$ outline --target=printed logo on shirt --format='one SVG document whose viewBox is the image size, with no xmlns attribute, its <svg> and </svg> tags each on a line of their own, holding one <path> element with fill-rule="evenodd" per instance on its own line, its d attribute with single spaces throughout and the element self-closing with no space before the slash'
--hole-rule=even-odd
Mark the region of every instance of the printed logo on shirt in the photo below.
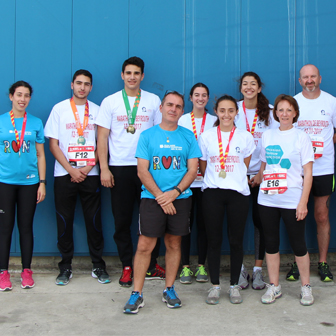
<svg viewBox="0 0 336 336">
<path fill-rule="evenodd" d="M 146 113 L 147 112 L 146 107 L 142 107 L 142 112 Z"/>
<path fill-rule="evenodd" d="M 32 175 L 27 175 L 26 177 L 27 179 L 31 178 L 35 178 L 37 176 L 34 174 L 30 174 Z"/>
<path fill-rule="evenodd" d="M 168 144 L 162 144 L 161 143 L 160 148 L 170 148 L 172 150 L 182 150 L 182 147 L 181 146 L 177 146 L 173 144 L 172 145 Z"/>
<path fill-rule="evenodd" d="M 94 120 L 94 118 L 92 114 L 89 114 L 89 120 Z"/>
<path fill-rule="evenodd" d="M 6 140 L 3 141 L 4 145 L 4 153 L 11 153 L 11 148 L 15 153 L 19 152 L 19 147 L 16 141 L 14 140 L 10 141 Z M 23 140 L 23 141 L 21 149 L 21 153 L 29 153 L 30 151 L 30 139 L 29 141 Z"/>
<path fill-rule="evenodd" d="M 237 146 L 235 149 L 236 149 L 236 153 L 238 153 L 239 155 L 240 151 L 240 147 Z"/>
<path fill-rule="evenodd" d="M 180 165 L 181 161 L 181 157 L 179 155 L 178 157 L 174 156 L 170 156 L 166 157 L 167 156 L 162 156 L 161 158 L 158 156 L 154 156 L 153 159 L 153 169 L 156 170 L 161 170 L 161 166 L 163 166 L 167 171 L 172 165 L 172 169 L 177 170 L 181 169 Z"/>
<path fill-rule="evenodd" d="M 258 121 L 257 124 L 258 128 L 264 128 L 264 123 L 260 121 Z"/>
<path fill-rule="evenodd" d="M 271 165 L 274 164 L 280 164 L 281 169 L 282 168 L 288 169 L 291 167 L 291 163 L 289 159 L 285 158 L 282 158 L 284 153 L 283 152 L 282 148 L 278 145 L 274 145 L 270 146 L 267 146 L 265 150 L 266 150 L 266 160 L 267 164 Z"/>
</svg>

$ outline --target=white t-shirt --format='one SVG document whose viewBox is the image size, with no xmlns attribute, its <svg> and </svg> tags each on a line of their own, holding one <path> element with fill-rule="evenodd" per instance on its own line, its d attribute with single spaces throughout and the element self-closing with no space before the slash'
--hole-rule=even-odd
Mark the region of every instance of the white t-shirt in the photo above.
<svg viewBox="0 0 336 336">
<path fill-rule="evenodd" d="M 110 130 L 109 137 L 109 166 L 130 166 L 137 165 L 137 161 L 135 157 L 135 153 L 139 137 L 141 132 L 161 122 L 162 116 L 159 108 L 161 103 L 159 97 L 151 93 L 141 90 L 141 97 L 137 112 L 136 119 L 134 125 L 136 130 L 134 134 L 127 133 L 128 121 L 127 115 L 121 90 L 105 98 L 101 104 L 97 118 L 95 123 L 100 126 Z M 128 97 L 130 108 L 133 109 L 134 102 L 136 97 Z"/>
<path fill-rule="evenodd" d="M 319 97 L 315 99 L 308 99 L 303 96 L 302 92 L 298 94 L 294 97 L 297 101 L 299 105 L 300 115 L 296 124 L 295 127 L 302 130 L 311 137 L 320 137 L 323 142 L 323 153 L 322 157 L 316 159 L 313 168 L 313 176 L 317 176 L 334 174 L 334 145 L 333 141 L 334 129 L 336 126 L 336 98 L 329 94 L 321 90 L 321 93 Z"/>
<path fill-rule="evenodd" d="M 303 186 L 302 167 L 309 162 L 314 162 L 314 154 L 311 142 L 309 136 L 300 130 L 293 127 L 289 130 L 283 131 L 276 129 L 267 130 L 262 137 L 262 146 L 260 156 L 261 161 L 266 162 L 266 166 L 265 170 L 270 170 L 278 168 L 283 168 L 287 169 L 287 190 L 282 194 L 277 194 L 273 195 L 265 194 L 260 189 L 258 197 L 258 203 L 265 206 L 275 207 L 289 209 L 296 209 L 301 198 Z"/>
<path fill-rule="evenodd" d="M 70 99 L 67 99 L 54 106 L 46 123 L 44 131 L 45 137 L 59 140 L 59 146 L 67 160 L 69 161 L 68 150 L 70 144 L 77 145 L 78 135 L 75 118 L 70 103 Z M 95 124 L 95 120 L 99 109 L 99 106 L 88 100 L 89 104 L 89 122 L 83 134 L 86 141 L 85 145 L 92 145 L 96 150 L 96 132 L 97 128 Z M 69 174 L 57 160 L 55 160 L 54 175 L 55 177 Z M 82 128 L 83 125 L 85 109 L 85 105 L 76 105 Z M 88 175 L 99 175 L 98 165 L 95 165 L 89 173 Z"/>
<path fill-rule="evenodd" d="M 207 165 L 204 178 L 202 189 L 203 190 L 207 188 L 217 188 L 234 190 L 246 196 L 250 195 L 250 191 L 247 179 L 247 170 L 244 159 L 250 156 L 255 149 L 254 141 L 252 136 L 249 132 L 240 129 L 236 129 L 229 146 L 229 151 L 225 165 L 226 177 L 225 179 L 218 176 L 221 170 L 217 131 L 217 127 L 213 127 L 202 134 L 199 142 L 202 156 L 199 160 L 207 161 Z M 224 155 L 228 143 L 230 132 L 221 132 L 223 151 Z"/>
<path fill-rule="evenodd" d="M 192 131 L 193 131 L 193 129 L 191 119 L 191 113 L 187 113 L 187 114 L 182 115 L 178 122 L 179 125 L 184 127 Z M 207 112 L 204 128 L 204 132 L 209 129 L 212 128 L 217 119 L 217 117 L 208 113 Z M 203 181 L 203 177 L 201 176 L 199 171 L 198 170 L 198 175 L 194 182 L 190 186 L 191 188 L 202 187 Z M 195 118 L 195 123 L 197 135 L 197 140 L 199 140 L 200 136 L 200 132 L 203 118 Z"/>
<path fill-rule="evenodd" d="M 258 119 L 255 127 L 255 131 L 253 135 L 254 141 L 255 141 L 256 149 L 253 153 L 251 159 L 247 172 L 248 175 L 254 175 L 258 173 L 260 169 L 261 163 L 260 159 L 261 141 L 262 134 L 268 129 L 277 128 L 279 127 L 279 123 L 274 120 L 273 113 L 273 106 L 269 105 L 270 110 L 269 119 L 269 125 L 266 127 L 265 122 Z M 243 100 L 238 102 L 238 109 L 239 107 L 238 113 L 235 119 L 235 124 L 237 128 L 247 130 L 246 120 L 245 115 L 242 104 L 243 104 Z M 251 132 L 254 119 L 256 109 L 246 109 L 246 113 L 249 126 Z"/>
</svg>

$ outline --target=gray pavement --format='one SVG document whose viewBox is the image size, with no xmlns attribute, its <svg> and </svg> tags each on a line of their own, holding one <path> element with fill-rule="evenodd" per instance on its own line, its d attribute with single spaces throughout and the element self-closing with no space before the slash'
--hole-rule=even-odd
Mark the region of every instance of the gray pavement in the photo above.
<svg viewBox="0 0 336 336">
<path fill-rule="evenodd" d="M 316 303 L 308 308 L 299 304 L 300 282 L 289 282 L 285 280 L 285 272 L 280 273 L 283 296 L 270 305 L 265 305 L 260 302 L 260 297 L 266 290 L 256 291 L 250 287 L 242 291 L 243 303 L 235 306 L 229 302 L 227 291 L 229 284 L 229 274 L 223 271 L 221 277 L 221 302 L 215 306 L 206 305 L 205 301 L 210 284 L 202 284 L 194 282 L 190 285 L 183 285 L 176 281 L 176 290 L 182 302 L 182 308 L 169 310 L 161 300 L 164 281 L 160 280 L 145 281 L 144 293 L 145 307 L 141 309 L 137 315 L 123 315 L 123 307 L 130 295 L 132 288 L 121 288 L 118 284 L 119 273 L 111 273 L 112 283 L 103 285 L 91 277 L 91 273 L 74 270 L 73 277 L 67 286 L 55 286 L 57 271 L 46 273 L 33 273 L 36 285 L 33 289 L 20 289 L 20 272 L 11 272 L 13 287 L 12 292 L 0 292 L 0 336 L 24 335 L 223 335 L 336 335 L 336 284 L 320 282 L 316 272 L 316 267 L 312 267 L 311 282 Z"/>
</svg>

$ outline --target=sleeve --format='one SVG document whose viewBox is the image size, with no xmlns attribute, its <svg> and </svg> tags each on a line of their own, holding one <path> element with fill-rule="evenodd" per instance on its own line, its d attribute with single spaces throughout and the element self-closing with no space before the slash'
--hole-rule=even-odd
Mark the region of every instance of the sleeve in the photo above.
<svg viewBox="0 0 336 336">
<path fill-rule="evenodd" d="M 301 149 L 300 154 L 301 152 L 301 158 L 302 166 L 303 166 L 309 162 L 314 162 L 314 152 L 313 148 L 312 143 L 309 136 L 306 133 L 302 132 L 304 134 L 301 134 L 301 142 L 300 140 Z"/>
<path fill-rule="evenodd" d="M 135 155 L 136 158 L 146 159 L 146 160 L 150 161 L 149 154 L 149 145 L 148 138 L 146 135 L 147 132 L 142 132 L 144 133 L 141 133 L 139 138 L 137 147 Z"/>
<path fill-rule="evenodd" d="M 200 136 L 199 141 L 199 146 L 201 151 L 201 155 L 200 160 L 205 161 L 207 161 L 207 150 L 204 137 L 204 133 Z"/>
<path fill-rule="evenodd" d="M 105 128 L 107 129 L 111 129 L 112 119 L 112 113 L 111 109 L 112 109 L 111 105 L 109 101 L 109 97 L 108 97 L 104 99 L 99 108 L 98 114 L 95 121 L 95 124 Z"/>
<path fill-rule="evenodd" d="M 334 103 L 333 105 L 333 109 L 332 114 L 333 112 L 332 121 L 334 128 L 336 128 L 336 97 L 333 102 Z"/>
<path fill-rule="evenodd" d="M 253 136 L 248 132 L 247 131 L 246 145 L 246 149 L 244 158 L 246 158 L 250 156 L 255 150 L 256 148 Z"/>
<path fill-rule="evenodd" d="M 44 131 L 45 137 L 59 140 L 59 113 L 57 105 L 55 105 L 52 110 L 46 123 Z"/>
<path fill-rule="evenodd" d="M 38 119 L 38 127 L 36 137 L 36 142 L 39 143 L 43 143 L 45 142 L 44 133 L 43 125 L 42 120 Z"/>
<path fill-rule="evenodd" d="M 200 158 L 202 155 L 201 151 L 200 150 L 199 146 L 196 140 L 196 139 L 192 133 L 189 152 L 188 159 L 196 158 Z"/>
<path fill-rule="evenodd" d="M 261 147 L 260 155 L 259 157 L 262 162 L 266 162 L 265 151 L 265 134 L 264 132 L 262 136 Z"/>
<path fill-rule="evenodd" d="M 156 96 L 156 103 L 155 101 L 156 107 L 154 113 L 154 125 L 157 125 L 161 123 L 162 119 L 162 115 L 160 111 L 160 108 L 161 102 L 159 98 L 159 97 Z"/>
</svg>

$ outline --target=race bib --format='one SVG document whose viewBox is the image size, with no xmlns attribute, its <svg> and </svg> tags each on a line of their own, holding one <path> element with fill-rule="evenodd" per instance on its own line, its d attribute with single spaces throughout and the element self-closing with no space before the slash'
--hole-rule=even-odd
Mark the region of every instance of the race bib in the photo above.
<svg viewBox="0 0 336 336">
<path fill-rule="evenodd" d="M 195 180 L 195 181 L 200 182 L 204 181 L 203 180 L 203 177 L 200 171 L 199 164 L 198 165 L 197 176 Z"/>
<path fill-rule="evenodd" d="M 68 157 L 70 165 L 74 167 L 78 167 L 93 166 L 95 165 L 95 151 L 94 146 L 89 145 L 83 146 L 73 145 L 69 145 L 68 148 Z"/>
<path fill-rule="evenodd" d="M 314 136 L 310 136 L 311 139 L 314 152 L 314 159 L 316 159 L 321 158 L 323 154 L 324 140 L 322 137 Z"/>
<path fill-rule="evenodd" d="M 261 189 L 264 194 L 274 195 L 275 194 L 283 194 L 287 189 L 287 169 L 278 168 L 280 169 L 266 170 L 263 173 L 263 180 L 260 186 L 260 191 Z"/>
</svg>

